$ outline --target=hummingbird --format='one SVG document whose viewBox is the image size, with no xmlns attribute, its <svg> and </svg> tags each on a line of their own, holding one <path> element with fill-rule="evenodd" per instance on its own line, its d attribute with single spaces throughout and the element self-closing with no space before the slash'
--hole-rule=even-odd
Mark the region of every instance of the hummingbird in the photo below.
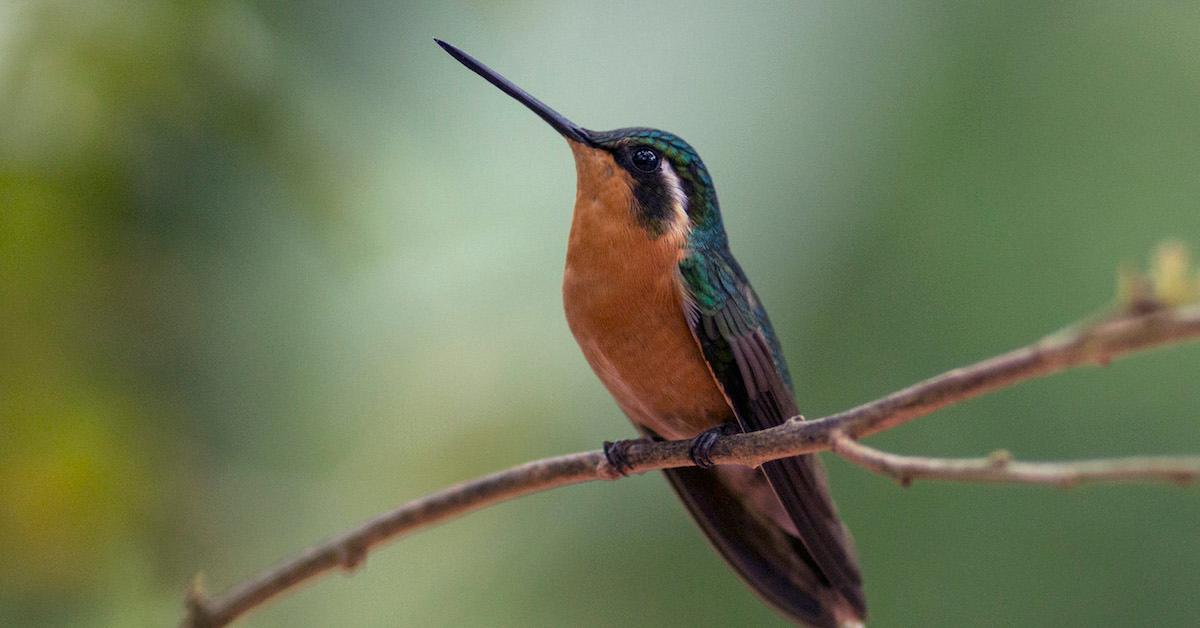
<svg viewBox="0 0 1200 628">
<path fill-rule="evenodd" d="M 712 179 L 698 153 L 682 137 L 643 126 L 596 132 L 580 127 L 456 46 L 434 39 L 451 56 L 538 115 L 566 140 L 576 163 L 577 189 L 568 243 L 562 293 L 568 325 L 591 368 L 644 438 L 694 440 L 689 453 L 696 466 L 664 470 L 669 482 L 714 548 L 761 598 L 794 623 L 824 628 L 861 626 L 867 614 L 854 544 L 830 497 L 823 468 L 815 454 L 770 461 L 757 468 L 713 464 L 708 454 L 719 435 L 770 428 L 799 415 L 791 379 L 780 344 L 764 307 L 731 252 Z M 631 440 L 604 444 L 608 461 L 619 471 L 628 470 L 624 452 Z"/>
</svg>

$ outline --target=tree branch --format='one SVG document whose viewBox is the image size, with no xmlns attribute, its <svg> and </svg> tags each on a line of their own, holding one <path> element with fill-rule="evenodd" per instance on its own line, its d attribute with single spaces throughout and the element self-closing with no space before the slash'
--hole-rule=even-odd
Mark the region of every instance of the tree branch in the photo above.
<svg viewBox="0 0 1200 628">
<path fill-rule="evenodd" d="M 934 461 L 894 456 L 865 447 L 852 441 L 922 417 L 939 409 L 1013 384 L 1086 364 L 1103 365 L 1132 353 L 1200 338 L 1200 306 L 1167 309 L 1141 307 L 1121 317 L 1062 331 L 1031 345 L 934 377 L 872 402 L 810 422 L 798 416 L 773 429 L 719 438 L 710 453 L 714 463 L 756 466 L 768 460 L 830 449 L 836 444 L 838 453 L 875 471 L 895 476 L 984 481 L 1040 481 L 1033 478 L 1060 477 L 1042 483 L 1067 483 L 1062 477 L 1093 480 L 1120 480 L 1155 477 L 1194 478 L 1198 459 L 1130 459 L 1097 463 L 1058 464 L 1006 463 L 998 468 L 979 469 L 979 461 Z M 183 625 L 197 628 L 223 626 L 278 595 L 338 567 L 353 569 L 372 548 L 412 531 L 513 498 L 561 486 L 618 477 L 600 451 L 590 451 L 532 462 L 459 484 L 401 506 L 322 543 L 211 600 L 196 586 L 189 595 Z M 627 448 L 632 473 L 691 465 L 688 441 L 640 442 Z"/>
<path fill-rule="evenodd" d="M 985 458 L 951 459 L 896 455 L 866 446 L 839 432 L 831 435 L 830 450 L 845 459 L 876 473 L 894 478 L 902 485 L 909 486 L 916 479 L 972 482 L 1036 484 L 1070 488 L 1078 484 L 1093 482 L 1166 482 L 1186 484 L 1200 478 L 1200 457 L 1131 457 L 1068 462 L 1016 462 L 1007 451 L 997 451 Z"/>
</svg>

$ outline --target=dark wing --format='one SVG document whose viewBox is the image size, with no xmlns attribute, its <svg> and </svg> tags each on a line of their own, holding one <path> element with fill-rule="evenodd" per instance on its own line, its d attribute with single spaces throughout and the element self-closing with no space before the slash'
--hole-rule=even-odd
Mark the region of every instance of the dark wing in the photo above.
<svg viewBox="0 0 1200 628">
<path fill-rule="evenodd" d="M 791 618 L 813 627 L 835 628 L 839 625 L 833 610 L 840 601 L 835 592 L 822 582 L 799 539 L 787 532 L 772 520 L 751 509 L 742 492 L 747 484 L 771 491 L 764 476 L 757 470 L 743 467 L 735 468 L 745 476 L 731 481 L 727 474 L 735 467 L 708 469 L 684 467 L 664 470 L 665 475 L 711 543 L 740 576 L 769 604 Z"/>
<path fill-rule="evenodd" d="M 717 382 L 732 406 L 743 431 L 757 431 L 775 426 L 798 414 L 786 365 L 768 318 L 740 267 L 727 250 L 690 256 L 679 264 L 686 296 L 688 323 Z M 824 582 L 844 599 L 860 618 L 866 615 L 866 606 L 857 562 L 849 535 L 840 521 L 828 493 L 823 469 L 815 454 L 764 463 L 761 468 L 794 524 L 801 542 L 799 549 L 808 551 L 806 561 L 815 564 Z"/>
</svg>

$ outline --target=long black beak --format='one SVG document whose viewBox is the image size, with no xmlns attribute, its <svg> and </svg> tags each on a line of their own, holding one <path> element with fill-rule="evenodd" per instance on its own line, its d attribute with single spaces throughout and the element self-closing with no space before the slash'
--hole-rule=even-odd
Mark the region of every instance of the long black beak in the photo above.
<svg viewBox="0 0 1200 628">
<path fill-rule="evenodd" d="M 549 107 L 490 68 L 456 47 L 441 40 L 434 38 L 435 42 L 452 56 L 468 68 L 523 104 L 548 123 L 567 139 L 589 145 L 594 145 L 588 131 L 580 127 Z"/>
</svg>

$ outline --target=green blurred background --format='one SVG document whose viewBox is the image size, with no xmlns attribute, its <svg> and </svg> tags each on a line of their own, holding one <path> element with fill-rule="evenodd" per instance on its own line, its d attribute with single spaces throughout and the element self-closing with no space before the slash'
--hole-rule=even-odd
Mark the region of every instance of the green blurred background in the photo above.
<svg viewBox="0 0 1200 628">
<path fill-rule="evenodd" d="M 633 433 L 577 352 L 560 312 L 559 283 L 575 180 L 569 150 L 546 125 L 437 49 L 432 35 L 460 45 L 590 129 L 653 124 L 680 133 L 699 149 L 718 183 L 734 248 L 774 316 L 807 414 L 818 417 L 1033 339 L 1111 303 L 1117 265 L 1142 260 L 1166 237 L 1200 244 L 1200 7 L 1186 3 L 844 2 L 734 6 L 682 3 L 448 3 L 433 7 L 391 2 L 9 2 L 0 3 L 0 626 L 164 626 L 178 621 L 185 585 L 199 571 L 216 592 L 323 537 L 426 491 L 524 460 L 582 449 Z M 907 490 L 827 456 L 836 497 L 860 547 L 875 626 L 1187 626 L 1200 616 L 1200 493 L 1164 486 L 1093 486 L 1067 492 L 1036 488 L 921 483 Z M 254 613 L 246 626 L 715 626 L 780 624 L 710 551 L 658 475 L 550 491 L 422 532 L 373 555 L 353 577 L 333 576 Z M 876 437 L 870 443 L 900 452 L 974 456 L 1002 446 L 1031 459 L 1200 451 L 1199 349 L 1191 346 L 1019 386 Z"/>
</svg>

